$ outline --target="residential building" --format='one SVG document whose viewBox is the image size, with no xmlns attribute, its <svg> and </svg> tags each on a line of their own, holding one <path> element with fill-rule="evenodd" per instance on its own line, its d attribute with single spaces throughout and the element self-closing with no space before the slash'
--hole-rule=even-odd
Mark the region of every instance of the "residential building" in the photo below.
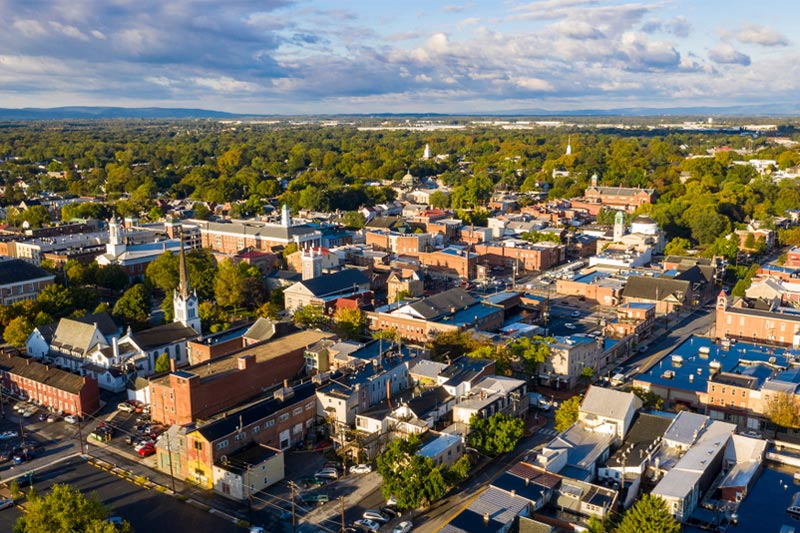
<svg viewBox="0 0 800 533">
<path fill-rule="evenodd" d="M 52 365 L 38 362 L 34 359 L 7 352 L 0 356 L 0 374 L 2 374 L 2 386 L 6 392 L 18 398 L 29 399 L 39 402 L 45 407 L 82 417 L 95 412 L 100 408 L 99 388 L 96 380 L 90 376 L 81 376 L 59 369 Z"/>
<path fill-rule="evenodd" d="M 637 188 L 606 186 L 602 186 L 598 185 L 598 175 L 592 175 L 590 185 L 584 192 L 584 198 L 586 202 L 621 211 L 632 212 L 642 205 L 654 203 L 656 197 L 656 191 L 652 188 Z"/>
<path fill-rule="evenodd" d="M 303 279 L 284 290 L 285 306 L 287 312 L 293 313 L 299 309 L 308 305 L 319 305 L 325 308 L 330 307 L 341 296 L 367 296 L 370 292 L 370 279 L 358 269 L 346 269 L 335 273 L 321 275 L 311 279 Z"/>
<path fill-rule="evenodd" d="M 606 324 L 605 332 L 607 336 L 615 338 L 621 338 L 632 336 L 638 341 L 646 338 L 651 334 L 655 324 L 655 304 L 643 303 L 628 303 L 617 307 L 617 317 Z"/>
<path fill-rule="evenodd" d="M 479 244 L 474 245 L 474 251 L 480 256 L 479 262 L 486 265 L 516 268 L 520 271 L 542 271 L 550 269 L 566 260 L 566 247 L 558 243 L 547 241 L 532 243 L 518 239 L 505 239 L 505 240 Z"/>
<path fill-rule="evenodd" d="M 280 338 L 249 346 L 227 356 L 185 368 L 151 380 L 150 393 L 153 420 L 160 423 L 179 424 L 188 424 L 199 418 L 208 418 L 220 412 L 257 397 L 287 379 L 294 379 L 302 375 L 305 363 L 304 353 L 305 349 L 323 339 L 332 338 L 332 334 L 309 330 L 287 335 Z"/>
<path fill-rule="evenodd" d="M 578 419 L 584 426 L 594 432 L 610 434 L 617 442 L 621 442 L 631 427 L 635 414 L 643 406 L 640 398 L 631 392 L 623 392 L 602 387 L 590 386 L 587 391 L 581 403 Z"/>
<path fill-rule="evenodd" d="M 25 300 L 35 300 L 44 288 L 54 283 L 55 276 L 47 271 L 23 260 L 0 256 L 0 304 L 8 305 Z"/>
<path fill-rule="evenodd" d="M 417 451 L 417 455 L 430 458 L 436 466 L 444 468 L 449 468 L 464 455 L 466 449 L 462 436 L 445 433 L 437 433 L 424 443 L 421 448 Z"/>
<path fill-rule="evenodd" d="M 418 270 L 411 268 L 404 268 L 397 270 L 393 270 L 389 276 L 387 281 L 388 291 L 388 302 L 393 303 L 399 300 L 398 296 L 401 295 L 407 298 L 412 298 L 422 296 L 424 289 L 424 281 L 423 274 Z"/>
<path fill-rule="evenodd" d="M 458 279 L 465 279 L 470 280 L 475 278 L 478 255 L 467 248 L 452 245 L 446 248 L 428 253 L 422 253 L 418 254 L 421 265 L 426 268 L 429 276 L 440 278 Z"/>
<path fill-rule="evenodd" d="M 558 389 L 570 389 L 576 386 L 584 368 L 590 368 L 596 371 L 604 366 L 604 352 L 603 339 L 578 334 L 563 337 L 555 336 L 553 342 L 549 343 L 551 355 L 546 362 L 539 367 L 539 383 Z"/>
<path fill-rule="evenodd" d="M 457 402 L 453 409 L 453 421 L 468 424 L 473 416 L 480 418 L 487 418 L 499 413 L 514 417 L 523 416 L 529 409 L 529 399 L 526 381 L 500 376 L 487 376 L 478 382 L 468 387 L 464 394 L 457 397 Z"/>
<path fill-rule="evenodd" d="M 245 501 L 267 488 L 284 479 L 284 455 L 281 450 L 265 445 L 256 444 L 246 449 L 222 456 L 219 461 L 213 465 L 212 472 L 214 492 L 237 501 Z"/>
<path fill-rule="evenodd" d="M 657 277 L 630 275 L 627 280 L 625 287 L 622 292 L 623 303 L 646 303 L 655 304 L 656 315 L 663 315 L 679 311 L 686 307 L 690 307 L 694 301 L 694 295 L 691 282 L 686 280 L 673 279 L 661 276 Z"/>
</svg>

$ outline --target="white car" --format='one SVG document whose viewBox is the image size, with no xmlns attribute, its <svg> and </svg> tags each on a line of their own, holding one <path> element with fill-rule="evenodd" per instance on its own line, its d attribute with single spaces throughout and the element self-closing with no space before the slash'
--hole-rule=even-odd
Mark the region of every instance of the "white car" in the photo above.
<svg viewBox="0 0 800 533">
<path fill-rule="evenodd" d="M 411 531 L 413 527 L 413 523 L 409 521 L 402 521 L 393 529 L 393 533 L 407 533 Z"/>
<path fill-rule="evenodd" d="M 365 464 L 360 464 L 351 466 L 349 470 L 350 474 L 366 474 L 372 472 L 372 466 Z"/>
<path fill-rule="evenodd" d="M 134 406 L 127 402 L 122 402 L 117 405 L 117 409 L 121 411 L 130 413 L 134 411 L 135 410 Z"/>
<path fill-rule="evenodd" d="M 14 505 L 14 500 L 9 498 L 1 498 L 0 501 L 0 510 L 5 509 Z"/>
<path fill-rule="evenodd" d="M 70 424 L 74 424 L 78 423 L 78 419 L 76 416 L 69 414 L 71 415 L 67 415 L 64 417 L 64 421 Z"/>
<path fill-rule="evenodd" d="M 316 472 L 314 476 L 321 479 L 338 479 L 339 475 L 335 468 L 324 468 Z"/>
<path fill-rule="evenodd" d="M 389 521 L 388 517 L 376 510 L 367 510 L 363 513 L 362 517 L 367 520 L 371 520 L 380 524 L 384 524 Z"/>
<path fill-rule="evenodd" d="M 386 505 L 392 507 L 396 507 L 397 505 L 397 500 L 396 496 L 392 495 L 386 502 Z"/>
<path fill-rule="evenodd" d="M 579 318 L 581 315 L 579 311 L 576 310 L 572 312 L 571 315 L 574 318 Z"/>
<path fill-rule="evenodd" d="M 381 525 L 371 520 L 367 519 L 360 520 L 354 521 L 354 525 L 359 528 L 366 529 L 371 532 L 376 532 L 380 529 Z"/>
<path fill-rule="evenodd" d="M 575 330 L 576 329 L 576 325 L 572 323 L 565 323 L 564 326 L 567 329 L 571 330 Z"/>
</svg>

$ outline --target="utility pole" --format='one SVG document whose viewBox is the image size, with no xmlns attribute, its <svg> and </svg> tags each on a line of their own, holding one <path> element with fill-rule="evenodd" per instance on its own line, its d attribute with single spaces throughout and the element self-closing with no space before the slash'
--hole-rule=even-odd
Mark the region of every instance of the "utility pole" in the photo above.
<svg viewBox="0 0 800 533">
<path fill-rule="evenodd" d="M 339 497 L 340 501 L 341 523 L 341 533 L 345 533 L 345 511 L 344 498 L 345 497 L 341 496 Z"/>
<path fill-rule="evenodd" d="M 171 428 L 171 424 L 167 429 L 165 433 L 166 434 L 167 450 L 169 457 L 169 462 L 171 483 L 173 494 L 176 493 L 174 473 L 173 466 L 173 459 L 171 450 L 171 446 L 169 432 Z M 166 422 L 165 397 L 165 391 L 162 391 L 162 412 L 164 421 Z"/>
<path fill-rule="evenodd" d="M 81 451 L 82 456 L 85 454 L 84 447 L 84 441 L 82 437 L 82 422 L 81 417 L 77 413 L 77 403 L 73 402 L 74 411 L 77 418 L 78 426 L 78 435 Z M 21 425 L 21 420 L 20 423 Z"/>
<path fill-rule="evenodd" d="M 295 497 L 295 484 L 291 481 L 290 488 L 291 486 L 292 512 L 292 532 L 295 533 L 296 531 L 296 520 Z"/>
<path fill-rule="evenodd" d="M 248 520 L 252 525 L 252 495 L 251 476 L 250 478 L 251 470 L 251 464 L 247 462 L 247 474 L 248 496 Z"/>
</svg>

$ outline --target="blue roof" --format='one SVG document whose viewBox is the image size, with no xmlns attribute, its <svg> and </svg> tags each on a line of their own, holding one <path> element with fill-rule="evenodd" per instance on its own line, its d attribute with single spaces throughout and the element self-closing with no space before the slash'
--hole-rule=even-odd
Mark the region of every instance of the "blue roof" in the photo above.
<svg viewBox="0 0 800 533">
<path fill-rule="evenodd" d="M 574 278 L 573 281 L 575 282 L 589 284 L 593 283 L 600 280 L 608 277 L 610 273 L 600 271 L 596 271 Z"/>
<path fill-rule="evenodd" d="M 655 304 L 647 303 L 630 302 L 620 307 L 622 308 L 641 309 L 646 309 L 655 308 Z"/>
<path fill-rule="evenodd" d="M 477 319 L 481 319 L 496 313 L 503 313 L 500 308 L 487 305 L 477 304 L 466 309 L 462 309 L 458 311 L 452 316 L 442 320 L 439 320 L 438 323 L 455 325 L 459 326 L 471 324 Z"/>
<path fill-rule="evenodd" d="M 708 380 L 710 376 L 709 363 L 716 361 L 720 363 L 722 372 L 748 374 L 760 378 L 763 371 L 749 368 L 754 365 L 747 363 L 768 363 L 771 357 L 776 357 L 776 364 L 789 367 L 789 358 L 794 355 L 791 351 L 780 348 L 769 348 L 759 345 L 733 342 L 727 351 L 707 338 L 693 336 L 686 340 L 663 358 L 649 370 L 637 376 L 636 380 L 670 388 L 706 393 Z M 672 356 L 681 356 L 684 360 L 679 364 L 672 362 Z M 663 375 L 669 369 L 676 374 L 670 379 Z M 709 350 L 708 356 L 701 355 L 699 351 L 701 347 Z M 690 382 L 689 375 L 694 376 Z"/>
<path fill-rule="evenodd" d="M 429 457 L 433 458 L 436 457 L 455 444 L 461 441 L 461 437 L 451 434 L 445 433 L 441 433 L 422 447 L 418 452 L 418 455 L 425 457 Z"/>
</svg>

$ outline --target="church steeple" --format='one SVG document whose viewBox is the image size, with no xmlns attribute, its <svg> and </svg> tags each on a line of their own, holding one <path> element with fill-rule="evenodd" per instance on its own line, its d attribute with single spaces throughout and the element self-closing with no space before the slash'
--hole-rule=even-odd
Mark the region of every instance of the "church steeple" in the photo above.
<svg viewBox="0 0 800 533">
<path fill-rule="evenodd" d="M 572 154 L 571 139 L 571 135 L 568 135 L 568 143 L 566 149 L 566 155 L 570 155 Z"/>
<path fill-rule="evenodd" d="M 191 290 L 189 279 L 184 246 L 183 235 L 181 231 L 180 235 L 179 270 L 179 286 L 174 292 L 173 296 L 174 322 L 179 322 L 188 327 L 194 329 L 197 333 L 201 333 L 201 323 L 198 312 L 198 298 L 196 292 Z"/>
<path fill-rule="evenodd" d="M 189 297 L 191 293 L 191 289 L 189 281 L 186 263 L 183 237 L 183 233 L 181 231 L 180 236 L 181 241 L 180 244 L 179 267 L 179 294 L 185 299 Z"/>
</svg>

